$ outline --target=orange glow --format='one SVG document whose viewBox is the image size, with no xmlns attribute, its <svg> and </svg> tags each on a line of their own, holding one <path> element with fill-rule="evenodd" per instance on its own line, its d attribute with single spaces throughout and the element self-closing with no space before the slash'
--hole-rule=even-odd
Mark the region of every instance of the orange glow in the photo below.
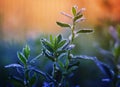
<svg viewBox="0 0 120 87">
<path fill-rule="evenodd" d="M 119 11 L 120 13 L 120 1 L 118 0 L 107 0 L 108 5 L 102 3 L 106 0 L 0 0 L 0 14 L 3 18 L 2 25 L 3 32 L 5 37 L 10 37 L 14 38 L 13 34 L 14 35 L 16 35 L 15 37 L 19 38 L 20 37 L 24 38 L 24 37 L 32 35 L 35 36 L 35 35 L 40 33 L 41 32 L 56 32 L 60 31 L 59 27 L 57 26 L 55 22 L 58 20 L 61 21 L 67 21 L 67 18 L 64 17 L 59 14 L 61 12 L 59 11 L 64 11 L 70 13 L 70 10 L 73 5 L 78 5 L 80 9 L 81 8 L 84 7 L 87 9 L 85 13 L 85 17 L 87 18 L 87 23 L 94 24 L 95 24 L 98 22 L 98 18 L 103 18 L 108 17 L 115 20 L 120 20 Z"/>
</svg>

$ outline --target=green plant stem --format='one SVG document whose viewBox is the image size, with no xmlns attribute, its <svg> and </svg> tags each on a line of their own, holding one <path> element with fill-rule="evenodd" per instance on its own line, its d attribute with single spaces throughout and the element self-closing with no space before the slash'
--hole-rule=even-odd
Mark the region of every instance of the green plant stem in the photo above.
<svg viewBox="0 0 120 87">
<path fill-rule="evenodd" d="M 72 43 L 74 41 L 75 35 L 74 31 L 75 29 L 75 22 L 73 20 L 73 24 L 71 30 L 72 38 L 70 42 Z"/>
<path fill-rule="evenodd" d="M 29 75 L 28 71 L 29 73 L 27 66 L 23 67 L 25 68 L 24 72 L 25 80 L 25 84 L 24 82 L 25 87 L 30 87 L 29 84 Z"/>
<path fill-rule="evenodd" d="M 36 60 L 42 56 L 44 54 L 42 53 L 40 54 L 31 60 L 30 63 L 34 63 L 35 61 Z"/>
<path fill-rule="evenodd" d="M 64 80 L 64 75 L 62 75 L 62 77 L 58 87 L 62 87 L 62 84 Z"/>
</svg>

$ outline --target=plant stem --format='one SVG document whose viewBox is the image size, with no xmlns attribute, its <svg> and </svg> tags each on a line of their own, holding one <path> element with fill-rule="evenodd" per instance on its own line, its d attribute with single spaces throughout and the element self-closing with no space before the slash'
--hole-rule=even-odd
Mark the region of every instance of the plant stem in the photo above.
<svg viewBox="0 0 120 87">
<path fill-rule="evenodd" d="M 71 30 L 72 38 L 70 42 L 72 43 L 75 37 L 75 32 L 74 34 L 75 26 L 75 22 L 73 20 L 73 24 Z"/>
</svg>

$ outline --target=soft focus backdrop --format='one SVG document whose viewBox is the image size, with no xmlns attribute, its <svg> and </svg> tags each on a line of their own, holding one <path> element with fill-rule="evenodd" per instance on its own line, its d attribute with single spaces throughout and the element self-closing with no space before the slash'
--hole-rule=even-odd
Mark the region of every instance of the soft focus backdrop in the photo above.
<svg viewBox="0 0 120 87">
<path fill-rule="evenodd" d="M 85 16 L 87 20 L 86 21 L 85 23 L 88 23 L 84 26 L 86 26 L 90 25 L 90 27 L 94 27 L 94 25 L 98 23 L 102 19 L 108 18 L 113 21 L 119 21 L 120 19 L 119 13 L 120 11 L 120 5 L 119 7 L 120 1 L 118 0 L 49 0 L 26 0 L 0 0 L 0 37 L 6 40 L 13 39 L 23 39 L 27 37 L 34 37 L 41 33 L 42 32 L 53 33 L 57 33 L 61 30 L 56 26 L 55 22 L 58 20 L 66 21 L 70 21 L 67 18 L 61 15 L 60 14 L 61 11 L 64 11 L 70 13 L 70 10 L 73 5 L 78 5 L 79 9 L 83 7 L 86 8 Z"/>
<path fill-rule="evenodd" d="M 23 47 L 24 47 L 26 43 L 30 46 L 31 50 L 31 58 L 33 58 L 41 52 L 41 47 L 40 38 L 45 37 L 46 37 L 51 34 L 55 35 L 59 33 L 62 33 L 66 38 L 69 34 L 66 29 L 62 29 L 56 25 L 56 21 L 62 21 L 70 23 L 69 19 L 59 13 L 63 11 L 70 14 L 72 13 L 70 11 L 72 6 L 76 5 L 80 8 L 86 8 L 86 10 L 84 13 L 86 19 L 87 20 L 83 22 L 78 24 L 78 27 L 83 28 L 94 29 L 94 33 L 90 34 L 82 34 L 75 40 L 76 46 L 74 51 L 72 52 L 75 54 L 79 54 L 91 56 L 95 56 L 99 59 L 103 61 L 106 58 L 112 56 L 101 55 L 96 49 L 96 44 L 107 50 L 110 50 L 110 45 L 111 41 L 113 41 L 111 37 L 110 38 L 109 30 L 110 26 L 115 27 L 119 24 L 120 24 L 120 0 L 0 0 L 0 87 L 6 87 L 6 84 L 9 83 L 8 78 L 8 74 L 9 72 L 3 67 L 8 64 L 14 63 L 18 63 L 17 54 L 16 56 L 17 51 L 21 51 Z M 96 87 L 96 85 L 98 85 L 97 87 L 102 87 L 98 81 L 102 76 L 98 69 L 93 62 L 89 61 L 81 61 L 80 68 L 80 70 L 76 75 L 80 73 L 80 78 L 77 76 L 77 82 L 83 86 L 80 87 Z M 37 61 L 40 68 L 48 70 L 48 65 L 50 64 L 46 59 L 42 58 L 41 57 L 40 61 Z M 94 76 L 92 75 L 94 72 Z"/>
</svg>

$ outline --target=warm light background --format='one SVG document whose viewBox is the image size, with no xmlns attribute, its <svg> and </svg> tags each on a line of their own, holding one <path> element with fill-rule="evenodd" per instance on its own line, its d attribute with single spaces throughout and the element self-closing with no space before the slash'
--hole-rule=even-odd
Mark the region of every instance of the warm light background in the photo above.
<svg viewBox="0 0 120 87">
<path fill-rule="evenodd" d="M 87 19 L 86 22 L 87 23 L 92 25 L 90 26 L 93 26 L 98 23 L 100 18 L 110 18 L 111 20 L 118 21 L 120 20 L 120 0 L 0 0 L 0 16 L 1 20 L 0 25 L 0 37 L 4 38 L 5 39 L 19 39 L 29 37 L 34 37 L 43 32 L 52 33 L 52 32 L 56 33 L 60 31 L 60 28 L 54 23 L 57 21 L 69 21 L 69 20 L 61 15 L 60 14 L 61 11 L 66 11 L 64 12 L 70 13 L 70 10 L 73 5 L 78 5 L 79 7 L 80 8 L 85 7 L 86 9 L 85 15 Z"/>
</svg>

